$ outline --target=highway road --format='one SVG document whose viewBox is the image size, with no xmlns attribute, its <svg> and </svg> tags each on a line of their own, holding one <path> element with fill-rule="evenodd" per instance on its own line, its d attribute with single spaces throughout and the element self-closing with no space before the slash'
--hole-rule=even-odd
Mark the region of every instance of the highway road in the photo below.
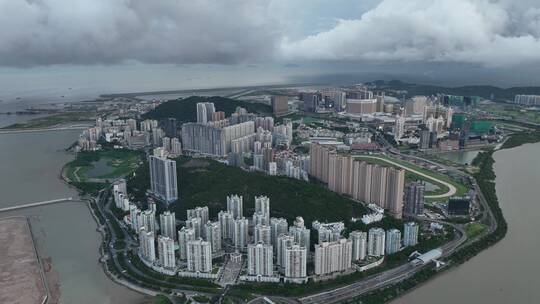
<svg viewBox="0 0 540 304">
<path fill-rule="evenodd" d="M 370 291 L 399 282 L 412 276 L 427 265 L 414 265 L 408 263 L 375 275 L 366 278 L 362 280 L 349 285 L 298 299 L 302 304 L 311 304 L 336 303 L 348 299 L 360 296 Z M 447 256 L 453 252 L 461 245 L 467 241 L 465 231 L 457 225 L 449 224 L 459 232 L 456 237 L 450 242 L 441 247 L 443 253 L 443 257 Z M 441 221 L 433 220 L 433 222 L 446 223 Z"/>
<path fill-rule="evenodd" d="M 148 282 L 142 282 L 136 278 L 130 277 L 130 280 L 137 283 L 140 288 L 135 290 L 141 292 L 148 291 L 144 293 L 152 295 L 157 291 L 141 287 L 139 286 L 147 286 L 149 282 L 156 281 L 156 278 L 150 276 L 133 265 L 126 256 L 130 250 L 136 250 L 138 247 L 138 243 L 132 237 L 123 224 L 119 223 L 123 235 L 123 239 L 126 243 L 125 249 L 115 249 L 114 245 L 118 237 L 109 219 L 105 214 L 106 213 L 115 218 L 114 214 L 111 210 L 112 202 L 108 190 L 102 190 L 98 195 L 96 202 L 99 211 L 106 220 L 106 224 L 110 239 L 104 249 L 109 257 L 116 266 L 117 269 L 123 269 L 119 261 L 119 255 L 125 256 L 126 264 L 130 271 L 134 272 L 139 276 L 145 278 Z M 170 282 L 167 283 L 174 286 L 171 292 L 178 293 L 183 293 L 187 296 L 200 295 L 200 294 L 212 297 L 213 295 L 192 290 L 192 286 Z M 163 288 L 159 288 L 161 292 L 166 294 L 170 292 L 166 290 Z M 134 289 L 129 285 L 133 282 L 127 282 L 126 287 Z M 124 270 L 123 276 L 129 277 L 128 273 Z"/>
<path fill-rule="evenodd" d="M 297 299 L 303 304 L 328 303 L 335 303 L 360 296 L 368 292 L 397 283 L 412 276 L 427 265 L 413 265 L 409 263 L 369 277 L 362 280 L 346 286 Z M 467 237 L 463 228 L 459 225 L 437 220 L 432 220 L 423 218 L 419 219 L 446 224 L 452 226 L 457 232 L 455 239 L 441 247 L 443 252 L 442 257 L 448 256 L 454 252 L 461 246 L 467 242 Z M 491 217 L 491 222 L 495 222 L 491 211 L 483 197 L 482 193 L 476 184 L 474 184 L 481 202 L 485 207 Z M 385 150 L 393 154 L 400 154 L 398 151 L 390 147 L 388 142 L 384 138 L 379 137 L 380 142 L 387 147 Z M 442 181 L 437 180 L 437 182 L 444 182 L 455 193 L 456 190 L 454 186 Z M 389 161 L 394 165 L 402 167 L 400 164 Z M 424 174 L 419 174 L 425 177 L 434 179 Z M 422 173 L 414 170 L 413 173 L 417 174 Z M 489 230 L 492 231 L 492 226 Z M 454 168 L 447 168 L 452 169 L 457 170 Z"/>
<path fill-rule="evenodd" d="M 394 284 L 411 277 L 427 265 L 413 265 L 408 263 L 400 266 L 366 278 L 354 283 L 342 287 L 308 296 L 297 299 L 300 303 L 306 304 L 325 303 L 335 303 L 360 296 L 368 292 L 387 286 Z M 421 220 L 441 223 L 452 226 L 457 232 L 456 237 L 450 242 L 441 247 L 443 252 L 442 257 L 446 257 L 450 255 L 463 245 L 468 246 L 466 233 L 461 225 L 449 223 L 442 221 L 423 218 L 418 218 Z M 446 166 L 427 160 L 417 157 L 406 155 L 401 155 L 399 151 L 391 146 L 386 139 L 373 129 L 369 128 L 375 131 L 377 141 L 382 145 L 383 150 L 396 155 L 400 155 L 406 158 L 409 157 L 418 159 L 458 173 L 463 176 L 469 177 L 473 181 L 472 176 L 455 168 Z M 490 216 L 490 226 L 487 233 L 493 232 L 496 229 L 497 225 L 492 212 L 476 182 L 473 182 L 473 186 L 478 196 L 478 200 L 483 207 L 484 213 L 484 218 Z M 456 193 L 457 189 L 452 185 L 446 182 L 435 179 L 421 172 L 405 167 L 398 163 L 381 158 L 372 156 L 372 158 L 383 160 L 422 176 L 440 183 L 446 186 L 450 189 L 447 193 L 441 195 L 433 196 L 435 198 L 441 198 L 450 196 Z"/>
</svg>

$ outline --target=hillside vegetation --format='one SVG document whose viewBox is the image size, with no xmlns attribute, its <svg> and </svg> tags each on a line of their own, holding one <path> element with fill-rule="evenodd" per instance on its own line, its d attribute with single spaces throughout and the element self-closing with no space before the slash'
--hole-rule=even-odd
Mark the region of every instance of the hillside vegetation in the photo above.
<svg viewBox="0 0 540 304">
<path fill-rule="evenodd" d="M 314 220 L 347 221 L 353 216 L 358 216 L 365 213 L 365 208 L 360 204 L 330 191 L 321 185 L 284 177 L 272 176 L 257 172 L 246 172 L 239 168 L 228 166 L 212 160 L 200 160 L 185 157 L 177 159 L 177 168 L 180 200 L 170 207 L 176 212 L 177 218 L 186 218 L 186 210 L 198 206 L 209 206 L 211 217 L 216 217 L 219 210 L 226 210 L 226 199 L 227 195 L 235 194 L 242 195 L 244 200 L 244 216 L 252 216 L 254 209 L 254 196 L 265 195 L 271 199 L 271 215 L 277 217 L 283 217 L 291 221 L 297 216 L 303 216 L 308 223 Z M 145 190 L 149 188 L 148 165 L 142 165 L 137 171 L 134 177 L 128 181 L 128 192 L 140 201 L 144 200 Z"/>
<path fill-rule="evenodd" d="M 246 109 L 251 113 L 270 114 L 272 110 L 270 106 L 258 103 L 252 103 L 216 96 L 210 97 L 193 96 L 183 99 L 170 100 L 160 105 L 153 110 L 143 115 L 142 118 L 160 120 L 167 118 L 176 118 L 178 123 L 192 122 L 196 121 L 196 104 L 199 102 L 213 102 L 217 111 L 224 111 L 226 116 L 231 115 L 235 111 L 237 107 L 242 107 Z"/>
</svg>

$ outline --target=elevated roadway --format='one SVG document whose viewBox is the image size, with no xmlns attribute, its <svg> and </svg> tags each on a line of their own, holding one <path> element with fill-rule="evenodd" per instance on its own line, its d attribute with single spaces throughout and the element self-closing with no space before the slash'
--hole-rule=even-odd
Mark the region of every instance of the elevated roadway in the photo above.
<svg viewBox="0 0 540 304">
<path fill-rule="evenodd" d="M 69 198 L 65 198 L 50 200 L 45 201 L 30 203 L 21 205 L 13 206 L 2 208 L 0 208 L 0 212 L 4 212 L 22 209 L 27 208 L 42 206 L 60 203 L 67 202 L 83 202 L 81 201 L 74 201 L 72 197 L 67 197 Z"/>
</svg>

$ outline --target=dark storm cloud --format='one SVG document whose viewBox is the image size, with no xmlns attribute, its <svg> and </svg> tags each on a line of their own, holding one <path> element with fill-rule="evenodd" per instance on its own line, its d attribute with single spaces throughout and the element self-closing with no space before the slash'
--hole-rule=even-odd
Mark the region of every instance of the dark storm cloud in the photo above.
<svg viewBox="0 0 540 304">
<path fill-rule="evenodd" d="M 279 29 L 268 14 L 267 1 L 251 0 L 230 0 L 226 1 L 204 0 L 166 0 L 160 1 L 138 0 L 0 0 L 0 65 L 9 66 L 33 66 L 38 65 L 115 63 L 132 60 L 150 63 L 234 63 L 250 61 L 269 60 L 275 53 L 276 40 L 280 38 Z"/>
<path fill-rule="evenodd" d="M 285 58 L 297 59 L 345 61 L 344 60 L 392 62 L 449 62 L 479 64 L 486 66 L 510 66 L 540 62 L 540 1 L 533 0 L 383 0 L 380 4 L 358 18 L 339 21 L 335 27 L 307 37 L 303 39 L 291 40 L 285 39 L 282 44 L 282 53 Z"/>
<path fill-rule="evenodd" d="M 484 67 L 515 67 L 540 63 L 540 0 L 383 0 L 337 0 L 333 1 L 313 0 L 0 0 L 0 66 L 35 66 L 59 64 L 104 64 L 130 62 L 183 64 L 204 63 L 222 64 L 276 62 L 280 65 L 292 63 L 304 66 L 304 62 L 363 62 L 392 64 L 414 62 L 438 62 L 477 65 Z"/>
</svg>

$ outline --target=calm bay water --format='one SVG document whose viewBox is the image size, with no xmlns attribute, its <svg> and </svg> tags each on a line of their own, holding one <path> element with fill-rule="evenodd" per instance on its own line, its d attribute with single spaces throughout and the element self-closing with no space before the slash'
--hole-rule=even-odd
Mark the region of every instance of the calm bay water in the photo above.
<svg viewBox="0 0 540 304">
<path fill-rule="evenodd" d="M 540 202 L 538 198 L 540 193 L 540 163 L 537 158 L 540 153 L 540 143 L 524 145 L 513 149 L 497 151 L 494 156 L 496 162 L 494 166 L 496 175 L 496 189 L 500 204 L 509 227 L 506 237 L 494 246 L 484 251 L 464 264 L 438 277 L 408 294 L 398 299 L 393 303 L 436 303 L 440 304 L 469 303 L 490 303 L 494 304 L 519 303 L 538 303 L 540 298 L 540 286 L 538 278 L 540 271 L 540 264 L 538 260 L 540 249 L 539 223 L 538 218 L 540 211 Z"/>
<path fill-rule="evenodd" d="M 59 279 L 60 303 L 104 304 L 123 303 L 144 303 L 147 298 L 113 282 L 106 277 L 98 261 L 100 237 L 96 230 L 97 226 L 85 204 L 79 203 L 63 203 L 53 205 L 0 213 L 0 217 L 16 215 L 25 215 L 30 216 L 34 235 L 37 239 L 37 244 L 40 254 L 52 263 L 52 267 Z M 73 157 L 62 150 L 77 138 L 79 131 L 52 132 L 16 134 L 0 134 L 0 208 L 45 200 L 68 197 L 76 197 L 76 192 L 59 179 L 59 173 L 62 166 Z"/>
</svg>

